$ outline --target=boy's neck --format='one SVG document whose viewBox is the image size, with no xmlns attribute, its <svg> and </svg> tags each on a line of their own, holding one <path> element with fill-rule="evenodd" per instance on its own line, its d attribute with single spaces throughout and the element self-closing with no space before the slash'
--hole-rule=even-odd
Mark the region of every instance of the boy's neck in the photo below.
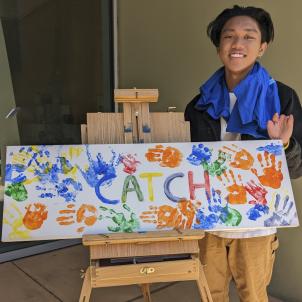
<svg viewBox="0 0 302 302">
<path fill-rule="evenodd" d="M 236 86 L 240 83 L 241 80 L 243 80 L 252 68 L 254 66 L 252 66 L 246 70 L 242 71 L 243 72 L 234 73 L 226 69 L 225 70 L 225 78 L 228 90 L 230 91 L 228 92 L 232 92 Z"/>
</svg>

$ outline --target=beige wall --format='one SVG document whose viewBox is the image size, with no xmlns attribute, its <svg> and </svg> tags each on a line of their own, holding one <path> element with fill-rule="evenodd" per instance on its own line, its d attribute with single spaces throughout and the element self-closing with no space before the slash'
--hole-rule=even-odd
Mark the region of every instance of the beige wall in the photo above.
<svg viewBox="0 0 302 302">
<path fill-rule="evenodd" d="M 262 59 L 263 64 L 275 78 L 295 88 L 302 100 L 302 66 L 301 51 L 302 47 L 301 18 L 302 2 L 298 0 L 250 1 L 240 1 L 216 0 L 212 1 L 190 0 L 119 0 L 118 5 L 118 28 L 119 34 L 118 41 L 119 63 L 119 88 L 159 88 L 160 94 L 159 103 L 151 107 L 156 111 L 165 111 L 168 106 L 176 106 L 179 111 L 183 111 L 187 102 L 197 93 L 200 86 L 220 65 L 214 48 L 206 36 L 205 30 L 208 23 L 225 8 L 237 4 L 259 6 L 269 11 L 273 19 L 276 33 L 275 40 Z M 302 228 L 279 231 L 281 244 L 270 289 L 273 294 L 288 301 L 302 301 L 302 288 L 301 284 L 302 270 Z M 300 218 L 302 222 L 302 180 L 293 181 L 295 195 Z"/>
</svg>

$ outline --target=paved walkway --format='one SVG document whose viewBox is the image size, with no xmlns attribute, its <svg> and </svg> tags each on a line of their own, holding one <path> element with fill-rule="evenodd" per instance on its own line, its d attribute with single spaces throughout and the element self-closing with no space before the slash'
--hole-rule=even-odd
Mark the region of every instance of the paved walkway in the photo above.
<svg viewBox="0 0 302 302">
<path fill-rule="evenodd" d="M 88 264 L 88 249 L 80 245 L 70 247 L 1 264 L 0 265 L 0 301 L 11 302 L 73 302 L 78 301 L 82 284 L 81 271 L 87 268 Z M 174 283 L 159 283 L 151 286 L 152 297 L 152 301 L 157 302 L 200 302 L 199 294 L 195 282 L 176 282 Z M 115 287 L 93 289 L 90 302 L 143 302 L 139 286 L 135 285 L 131 286 Z M 231 302 L 239 302 L 235 292 L 234 287 L 231 287 Z"/>
</svg>

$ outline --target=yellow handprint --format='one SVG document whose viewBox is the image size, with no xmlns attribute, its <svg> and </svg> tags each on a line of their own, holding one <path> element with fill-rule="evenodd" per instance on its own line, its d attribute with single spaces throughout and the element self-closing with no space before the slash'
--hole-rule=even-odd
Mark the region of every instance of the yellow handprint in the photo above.
<svg viewBox="0 0 302 302">
<path fill-rule="evenodd" d="M 12 230 L 8 235 L 9 239 L 13 240 L 20 239 L 27 239 L 31 238 L 30 233 L 30 231 L 24 227 L 23 220 L 23 215 L 20 209 L 13 203 L 11 203 L 9 207 L 11 207 L 9 209 L 5 209 L 4 211 L 3 224 L 5 224 L 9 225 L 12 229 Z"/>
</svg>

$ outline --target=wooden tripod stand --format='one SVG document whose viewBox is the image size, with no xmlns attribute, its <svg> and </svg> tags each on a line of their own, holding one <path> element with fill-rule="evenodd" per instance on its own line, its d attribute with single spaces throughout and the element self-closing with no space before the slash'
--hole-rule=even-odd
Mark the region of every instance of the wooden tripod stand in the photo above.
<svg viewBox="0 0 302 302">
<path fill-rule="evenodd" d="M 89 302 L 92 288 L 136 284 L 140 284 L 145 302 L 152 302 L 149 288 L 149 283 L 196 280 L 202 300 L 206 302 L 213 302 L 199 257 L 199 250 L 198 241 L 204 237 L 204 233 L 200 231 L 188 230 L 169 231 L 123 234 L 83 235 L 83 245 L 89 247 L 90 255 L 90 265 L 86 271 L 79 302 Z M 170 112 L 164 113 L 149 113 L 149 102 L 156 102 L 158 98 L 158 90 L 144 89 L 121 89 L 115 91 L 115 101 L 123 104 L 123 113 L 88 113 L 87 118 L 87 125 L 82 125 L 82 143 L 120 143 L 181 142 L 190 141 L 189 125 L 184 121 L 183 113 Z M 106 259 L 131 259 L 131 263 L 112 265 L 104 264 Z"/>
</svg>

